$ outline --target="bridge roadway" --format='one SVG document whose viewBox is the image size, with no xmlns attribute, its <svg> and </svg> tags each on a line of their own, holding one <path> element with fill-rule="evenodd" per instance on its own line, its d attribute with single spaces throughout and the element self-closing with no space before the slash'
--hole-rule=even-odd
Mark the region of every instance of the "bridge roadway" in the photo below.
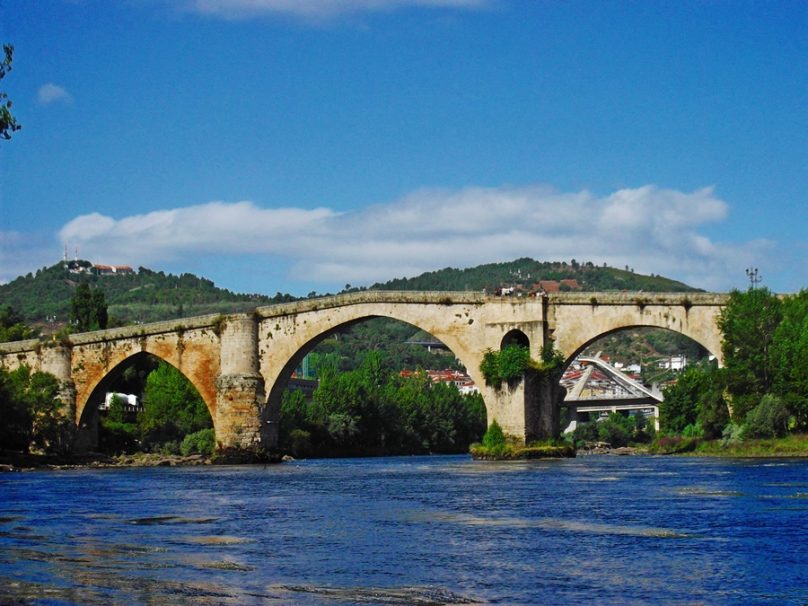
<svg viewBox="0 0 808 606">
<path fill-rule="evenodd" d="M 498 390 L 486 385 L 479 369 L 484 353 L 512 342 L 525 343 L 537 359 L 544 345 L 552 343 L 568 362 L 596 339 L 622 328 L 649 326 L 674 330 L 692 338 L 720 359 L 721 334 L 715 322 L 728 295 L 705 293 L 556 293 L 539 297 L 490 296 L 480 292 L 429 292 L 363 291 L 256 308 L 252 313 L 204 316 L 70 335 L 64 341 L 36 340 L 0 344 L 0 365 L 10 369 L 23 365 L 54 374 L 60 381 L 65 414 L 77 423 L 79 447 L 91 447 L 96 439 L 97 411 L 106 391 L 134 357 L 149 354 L 173 364 L 194 384 L 211 412 L 219 446 L 235 448 L 276 447 L 281 395 L 292 372 L 306 353 L 328 336 L 352 324 L 379 316 L 404 321 L 433 335 L 452 350 L 481 389 L 489 422 L 496 419 L 506 432 L 526 441 L 559 434 L 559 408 L 564 393 L 558 382 L 535 378 Z"/>
</svg>

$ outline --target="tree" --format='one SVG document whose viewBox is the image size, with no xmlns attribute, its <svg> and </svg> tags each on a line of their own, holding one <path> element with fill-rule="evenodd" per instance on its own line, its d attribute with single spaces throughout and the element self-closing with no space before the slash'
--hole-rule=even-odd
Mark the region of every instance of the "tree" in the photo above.
<svg viewBox="0 0 808 606">
<path fill-rule="evenodd" d="M 747 413 L 758 404 L 763 396 L 772 390 L 776 373 L 775 362 L 772 355 L 772 348 L 775 332 L 782 318 L 782 305 L 780 300 L 767 289 L 751 289 L 746 292 L 733 291 L 726 306 L 719 317 L 718 324 L 724 335 L 722 346 L 725 367 L 724 374 L 727 390 L 731 398 L 733 417 L 737 422 L 743 421 Z"/>
<path fill-rule="evenodd" d="M 718 370 L 712 366 L 697 365 L 688 367 L 679 375 L 677 383 L 664 389 L 663 402 L 660 408 L 660 424 L 663 431 L 680 433 L 688 426 L 705 421 L 709 423 L 711 436 L 718 437 L 726 422 L 726 413 L 722 417 L 721 406 L 726 411 L 727 408 L 722 396 Z"/>
<path fill-rule="evenodd" d="M 197 391 L 190 382 L 179 370 L 167 363 L 161 362 L 155 371 L 150 373 L 147 379 L 143 399 L 143 409 L 138 416 L 138 423 L 144 448 L 155 447 L 168 442 L 180 442 L 186 435 L 212 426 L 212 421 L 205 403 Z"/>
<path fill-rule="evenodd" d="M 107 328 L 108 318 L 107 306 L 103 292 L 100 288 L 91 289 L 87 283 L 83 282 L 77 286 L 71 301 L 70 310 L 70 318 L 80 332 L 102 329 Z"/>
<path fill-rule="evenodd" d="M 36 337 L 38 333 L 37 329 L 32 328 L 23 322 L 22 316 L 18 313 L 9 305 L 0 305 L 0 342 L 5 342 L 22 340 Z"/>
<path fill-rule="evenodd" d="M 5 92 L 0 91 L 0 138 L 7 140 L 11 139 L 11 133 L 18 131 L 21 127 L 17 122 L 11 111 L 12 103 Z M 0 81 L 9 72 L 12 70 L 13 46 L 9 44 L 3 44 L 3 58 L 0 62 Z"/>
<path fill-rule="evenodd" d="M 0 449 L 27 451 L 32 447 L 47 453 L 65 454 L 72 448 L 72 422 L 63 413 L 63 405 L 59 398 L 59 382 L 52 374 L 40 372 L 33 372 L 26 366 L 22 366 L 13 371 L 0 370 Z"/>
<path fill-rule="evenodd" d="M 803 290 L 798 294 L 785 298 L 782 307 L 782 320 L 775 331 L 771 352 L 775 370 L 773 390 L 784 402 L 794 417 L 796 429 L 803 431 L 808 430 L 808 290 Z"/>
</svg>

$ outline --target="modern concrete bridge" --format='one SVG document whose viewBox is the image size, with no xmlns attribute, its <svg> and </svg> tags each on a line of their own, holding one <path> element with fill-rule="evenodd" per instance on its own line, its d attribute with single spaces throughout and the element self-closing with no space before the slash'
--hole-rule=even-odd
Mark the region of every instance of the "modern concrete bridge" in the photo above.
<svg viewBox="0 0 808 606">
<path fill-rule="evenodd" d="M 564 393 L 560 386 L 550 388 L 525 381 L 512 388 L 505 386 L 499 390 L 486 386 L 479 367 L 485 352 L 512 343 L 526 344 L 537 359 L 543 345 L 553 342 L 568 363 L 590 343 L 609 333 L 626 327 L 649 326 L 670 329 L 692 338 L 720 359 L 721 334 L 715 322 L 728 296 L 708 293 L 559 293 L 536 298 L 496 297 L 474 292 L 412 292 L 366 291 L 257 308 L 253 313 L 203 316 L 71 335 L 63 342 L 34 340 L 0 344 L 0 364 L 9 369 L 22 365 L 54 374 L 61 382 L 65 412 L 78 426 L 81 443 L 92 447 L 98 406 L 116 377 L 139 355 L 151 354 L 177 367 L 194 384 L 210 410 L 220 447 L 276 447 L 281 394 L 291 373 L 306 353 L 335 331 L 370 318 L 387 317 L 407 322 L 433 335 L 449 347 L 481 389 L 489 423 L 496 419 L 507 433 L 526 440 L 558 435 L 558 409 Z"/>
</svg>

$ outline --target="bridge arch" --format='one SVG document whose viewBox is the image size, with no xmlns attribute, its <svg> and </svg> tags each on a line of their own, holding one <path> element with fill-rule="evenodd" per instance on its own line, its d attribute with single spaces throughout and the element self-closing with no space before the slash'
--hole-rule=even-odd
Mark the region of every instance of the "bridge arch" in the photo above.
<svg viewBox="0 0 808 606">
<path fill-rule="evenodd" d="M 141 356 L 150 355 L 173 366 L 187 378 L 201 396 L 212 418 L 216 419 L 216 393 L 213 381 L 215 377 L 208 377 L 204 371 L 207 367 L 203 366 L 201 370 L 192 365 L 193 372 L 187 372 L 188 365 L 184 364 L 181 355 L 182 347 L 167 350 L 163 347 L 151 347 L 146 343 L 142 343 L 136 348 L 125 347 L 115 348 L 106 347 L 99 356 L 95 351 L 89 352 L 76 347 L 73 353 L 73 364 L 78 376 L 76 395 L 76 422 L 79 426 L 87 408 L 98 394 L 114 381 Z M 99 359 L 102 363 L 90 363 L 94 359 Z"/>
<path fill-rule="evenodd" d="M 708 346 L 704 343 L 683 332 L 672 329 L 649 324 L 632 324 L 632 325 L 616 327 L 607 331 L 593 336 L 576 347 L 571 354 L 564 353 L 565 357 L 564 368 L 566 368 L 583 352 L 594 343 L 604 338 L 617 333 L 634 329 L 643 328 L 650 328 L 667 330 L 689 338 L 707 351 L 711 355 L 717 358 L 720 354 L 720 350 L 717 352 L 711 351 Z"/>
<path fill-rule="evenodd" d="M 500 349 L 503 349 L 509 346 L 517 346 L 530 348 L 530 339 L 521 329 L 512 329 L 503 336 L 500 345 Z"/>
<path fill-rule="evenodd" d="M 650 327 L 670 330 L 688 337 L 703 347 L 721 363 L 721 333 L 716 326 L 722 308 L 714 298 L 699 297 L 693 294 L 692 299 L 682 297 L 674 302 L 662 296 L 654 298 L 650 296 L 644 297 L 631 297 L 615 298 L 606 305 L 600 305 L 596 297 L 591 297 L 589 301 L 568 301 L 554 306 L 551 324 L 556 349 L 560 351 L 568 364 L 585 348 L 598 339 L 620 330 L 641 327 Z"/>
<path fill-rule="evenodd" d="M 472 313 L 457 313 L 456 309 L 441 314 L 425 313 L 422 307 L 403 304 L 386 306 L 381 311 L 378 305 L 355 305 L 333 308 L 324 320 L 320 314 L 317 320 L 302 313 L 295 316 L 269 317 L 261 320 L 259 331 L 259 362 L 267 396 L 267 403 L 262 416 L 262 423 L 277 428 L 278 424 L 282 394 L 291 373 L 301 362 L 303 357 L 329 336 L 356 324 L 376 318 L 387 318 L 406 323 L 439 339 L 455 355 L 478 386 L 484 386 L 483 378 L 479 371 L 482 354 L 477 352 L 457 328 L 457 324 L 468 326 L 476 321 Z M 491 413 L 484 389 L 480 391 L 486 406 L 487 416 L 491 418 Z M 450 307 L 437 305 L 446 311 Z"/>
<path fill-rule="evenodd" d="M 125 357 L 101 376 L 90 389 L 82 390 L 83 394 L 81 401 L 77 400 L 76 415 L 76 422 L 79 433 L 77 439 L 77 444 L 79 451 L 98 446 L 98 423 L 99 408 L 104 399 L 107 392 L 111 391 L 116 382 L 120 380 L 126 370 L 137 364 L 146 358 L 152 358 L 156 361 L 168 364 L 182 374 L 196 390 L 204 402 L 213 422 L 215 432 L 215 405 L 213 408 L 210 402 L 204 398 L 199 388 L 189 376 L 169 360 L 147 351 L 139 351 Z"/>
</svg>

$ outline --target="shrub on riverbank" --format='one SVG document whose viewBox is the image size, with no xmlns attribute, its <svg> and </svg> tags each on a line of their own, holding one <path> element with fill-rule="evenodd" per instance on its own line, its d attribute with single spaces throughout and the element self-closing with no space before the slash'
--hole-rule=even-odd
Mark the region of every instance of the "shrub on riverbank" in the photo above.
<svg viewBox="0 0 808 606">
<path fill-rule="evenodd" d="M 560 440 L 550 440 L 542 442 L 534 442 L 524 446 L 518 439 L 506 436 L 498 423 L 494 419 L 483 437 L 482 443 L 471 444 L 470 451 L 473 458 L 481 460 L 509 460 L 547 458 L 567 458 L 575 456 L 575 446 Z"/>
</svg>

